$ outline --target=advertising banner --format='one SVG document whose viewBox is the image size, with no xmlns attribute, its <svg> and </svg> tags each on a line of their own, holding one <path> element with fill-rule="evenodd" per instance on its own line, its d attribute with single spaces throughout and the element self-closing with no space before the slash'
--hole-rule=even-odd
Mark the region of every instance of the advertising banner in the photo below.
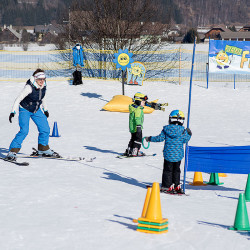
<svg viewBox="0 0 250 250">
<path fill-rule="evenodd" d="M 209 72 L 212 73 L 216 72 L 217 73 L 240 74 L 246 74 L 250 73 L 250 41 L 235 41 L 215 40 L 211 40 L 209 48 Z"/>
</svg>

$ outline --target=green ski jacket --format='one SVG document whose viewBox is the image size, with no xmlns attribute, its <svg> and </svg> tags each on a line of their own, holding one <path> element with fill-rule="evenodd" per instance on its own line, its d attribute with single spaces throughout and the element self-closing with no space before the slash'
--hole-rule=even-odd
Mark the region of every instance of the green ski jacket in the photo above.
<svg viewBox="0 0 250 250">
<path fill-rule="evenodd" d="M 130 104 L 129 107 L 129 113 L 130 111 L 129 120 L 129 129 L 131 133 L 133 133 L 137 132 L 137 126 L 140 125 L 143 130 L 144 114 L 143 109 L 145 109 L 141 106 L 139 106 L 135 104 Z"/>
</svg>

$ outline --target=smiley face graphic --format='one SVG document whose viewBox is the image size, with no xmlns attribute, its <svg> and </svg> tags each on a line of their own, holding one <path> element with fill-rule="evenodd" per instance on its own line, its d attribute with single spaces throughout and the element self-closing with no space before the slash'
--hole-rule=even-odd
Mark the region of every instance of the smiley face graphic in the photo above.
<svg viewBox="0 0 250 250">
<path fill-rule="evenodd" d="M 132 66 L 131 69 L 133 75 L 138 76 L 142 74 L 143 72 L 143 70 L 140 66 L 136 65 L 134 66 Z"/>
<path fill-rule="evenodd" d="M 221 51 L 217 54 L 216 59 L 217 64 L 219 64 L 219 65 L 223 66 L 228 63 L 229 58 L 227 54 L 223 51 Z"/>
<path fill-rule="evenodd" d="M 126 68 L 131 68 L 131 63 L 132 63 L 135 61 L 132 59 L 133 53 L 129 53 L 127 48 L 124 50 L 120 49 L 119 48 L 118 53 L 114 53 L 114 57 L 115 57 L 113 61 L 113 63 L 117 64 L 116 65 L 116 68 L 121 68 L 122 70 L 126 70 Z"/>
<path fill-rule="evenodd" d="M 118 63 L 122 66 L 126 66 L 128 64 L 130 59 L 128 55 L 124 53 L 121 53 L 118 57 Z"/>
</svg>

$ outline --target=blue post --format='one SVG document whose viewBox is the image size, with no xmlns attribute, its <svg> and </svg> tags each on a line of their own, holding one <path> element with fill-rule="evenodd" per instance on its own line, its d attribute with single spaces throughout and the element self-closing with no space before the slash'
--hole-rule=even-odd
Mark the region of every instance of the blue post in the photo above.
<svg viewBox="0 0 250 250">
<path fill-rule="evenodd" d="M 190 83 L 189 96 L 188 113 L 187 124 L 187 128 L 189 128 L 190 111 L 191 107 L 191 101 L 192 85 L 193 70 L 194 64 L 195 52 L 196 42 L 196 38 L 194 41 L 193 51 L 192 64 L 191 70 Z M 187 165 L 187 159 L 188 153 L 187 155 L 188 148 L 188 144 L 187 142 L 185 149 L 185 158 L 184 171 L 183 188 L 184 193 L 185 191 L 185 183 L 186 179 Z"/>
<path fill-rule="evenodd" d="M 236 75 L 234 73 L 234 90 L 235 88 L 235 80 L 236 76 L 235 78 Z"/>
<path fill-rule="evenodd" d="M 209 78 L 209 57 L 210 43 L 210 36 L 209 38 L 209 44 L 208 57 L 208 61 L 206 69 L 207 71 L 207 88 L 208 90 Z"/>
<path fill-rule="evenodd" d="M 206 72 L 207 70 L 207 88 L 208 90 L 209 77 L 209 64 L 207 62 Z"/>
</svg>

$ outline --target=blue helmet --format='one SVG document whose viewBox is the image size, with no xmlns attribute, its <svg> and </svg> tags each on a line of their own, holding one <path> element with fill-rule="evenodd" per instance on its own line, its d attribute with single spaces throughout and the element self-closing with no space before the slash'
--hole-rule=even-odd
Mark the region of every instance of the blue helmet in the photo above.
<svg viewBox="0 0 250 250">
<path fill-rule="evenodd" d="M 169 118 L 169 124 L 177 124 L 182 125 L 184 124 L 185 116 L 183 112 L 179 110 L 174 110 L 170 113 Z"/>
</svg>

